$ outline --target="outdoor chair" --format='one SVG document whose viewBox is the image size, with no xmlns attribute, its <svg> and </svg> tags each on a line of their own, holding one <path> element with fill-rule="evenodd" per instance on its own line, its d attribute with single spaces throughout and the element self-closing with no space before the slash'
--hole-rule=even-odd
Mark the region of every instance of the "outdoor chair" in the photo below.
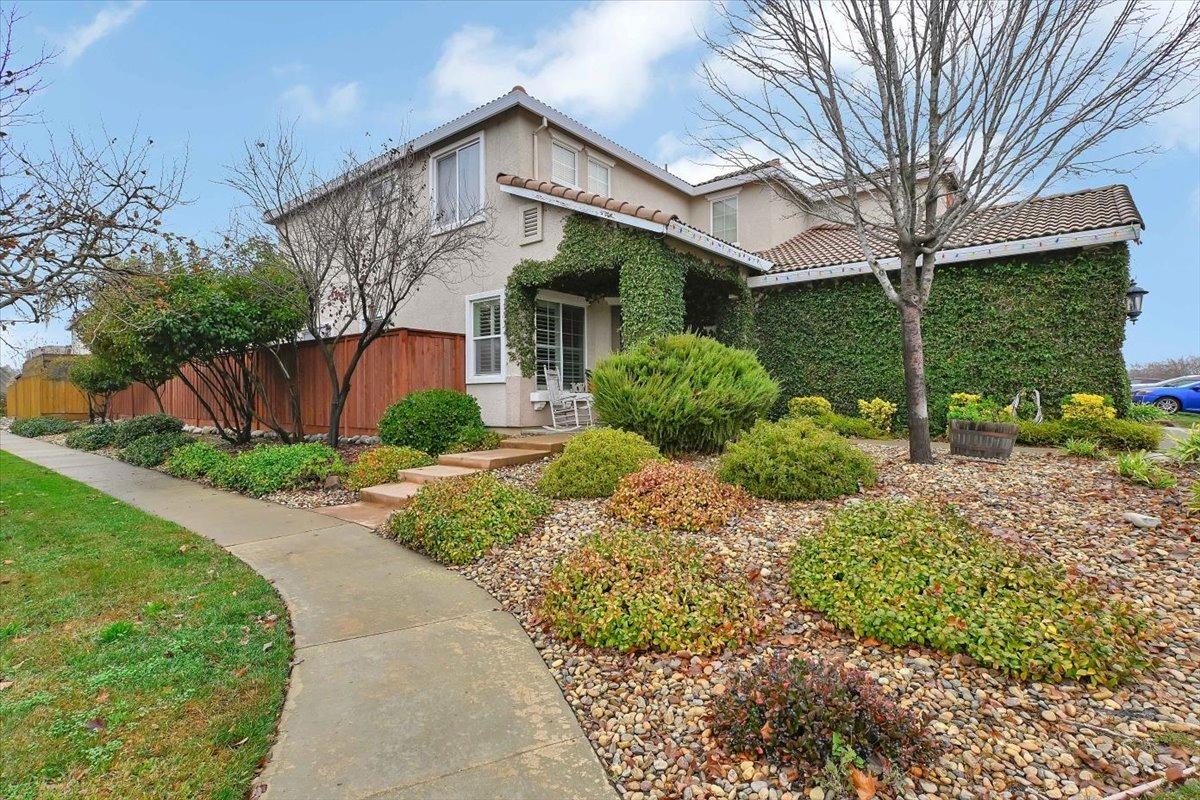
<svg viewBox="0 0 1200 800">
<path fill-rule="evenodd" d="M 595 422 L 593 407 L 593 396 L 586 392 L 564 390 L 560 370 L 546 367 L 543 371 L 548 394 L 548 403 L 551 413 L 551 426 L 543 426 L 548 429 L 560 432 L 577 430 L 593 426 Z"/>
</svg>

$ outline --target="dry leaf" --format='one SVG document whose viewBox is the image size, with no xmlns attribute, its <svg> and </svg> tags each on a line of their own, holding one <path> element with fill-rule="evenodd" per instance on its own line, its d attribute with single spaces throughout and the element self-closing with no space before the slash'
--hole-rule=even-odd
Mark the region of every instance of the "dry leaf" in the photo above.
<svg viewBox="0 0 1200 800">
<path fill-rule="evenodd" d="M 850 777 L 851 783 L 857 794 L 858 800 L 870 800 L 875 797 L 878 791 L 878 780 L 872 775 L 856 768 L 851 768 L 850 773 Z"/>
<path fill-rule="evenodd" d="M 13 681 L 9 680 L 0 680 L 0 691 L 6 690 L 13 685 Z"/>
</svg>

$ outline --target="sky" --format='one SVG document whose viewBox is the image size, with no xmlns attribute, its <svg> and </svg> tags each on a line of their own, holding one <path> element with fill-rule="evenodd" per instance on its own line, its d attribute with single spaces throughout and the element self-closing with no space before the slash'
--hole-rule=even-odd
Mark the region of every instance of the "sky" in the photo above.
<svg viewBox="0 0 1200 800">
<path fill-rule="evenodd" d="M 57 50 L 59 55 L 46 71 L 49 86 L 30 104 L 57 136 L 71 129 L 93 136 L 151 136 L 160 158 L 187 161 L 186 205 L 172 211 L 166 225 L 177 233 L 202 239 L 224 226 L 239 200 L 220 180 L 246 140 L 269 131 L 280 121 L 295 123 L 298 136 L 318 164 L 333 168 L 348 149 L 367 153 L 389 139 L 406 140 L 508 91 L 515 84 L 640 154 L 693 181 L 719 171 L 687 143 L 703 89 L 696 73 L 706 53 L 696 33 L 712 22 L 713 12 L 705 2 L 636 2 L 254 3 L 154 3 L 136 1 L 99 3 L 23 3 L 17 45 L 22 51 Z M 1132 269 L 1137 281 L 1149 291 L 1141 320 L 1127 328 L 1126 359 L 1133 363 L 1200 352 L 1200 103 L 1178 111 L 1168 123 L 1148 125 L 1136 135 L 1162 149 L 1133 171 L 1060 184 L 1058 190 L 1127 182 L 1147 225 L 1141 244 L 1132 247 Z M 4 334 L 16 349 L 70 340 L 61 319 L 44 326 L 17 326 Z M 19 360 L 8 346 L 0 349 L 0 362 Z"/>
</svg>

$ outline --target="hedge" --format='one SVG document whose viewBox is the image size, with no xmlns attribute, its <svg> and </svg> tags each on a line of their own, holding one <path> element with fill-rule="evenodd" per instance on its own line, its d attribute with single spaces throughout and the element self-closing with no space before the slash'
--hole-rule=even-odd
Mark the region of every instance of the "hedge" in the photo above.
<svg viewBox="0 0 1200 800">
<path fill-rule="evenodd" d="M 1119 415 L 1125 415 L 1130 403 L 1130 389 L 1121 350 L 1125 333 L 1125 294 L 1129 279 L 1129 251 L 1124 243 L 1088 250 L 1073 250 L 938 267 L 930 304 L 922 320 L 932 430 L 943 430 L 949 394 L 961 391 L 1008 398 L 1024 387 L 1041 391 L 1043 408 L 1054 414 L 1069 393 L 1086 392 L 1112 396 Z M 782 386 L 781 398 L 809 395 L 827 396 L 839 412 L 853 414 L 859 398 L 881 397 L 899 403 L 897 422 L 904 425 L 906 417 L 899 317 L 872 275 L 836 281 L 820 281 L 794 288 L 764 292 L 758 299 L 756 318 L 760 360 Z M 783 414 L 782 399 L 775 412 Z"/>
</svg>

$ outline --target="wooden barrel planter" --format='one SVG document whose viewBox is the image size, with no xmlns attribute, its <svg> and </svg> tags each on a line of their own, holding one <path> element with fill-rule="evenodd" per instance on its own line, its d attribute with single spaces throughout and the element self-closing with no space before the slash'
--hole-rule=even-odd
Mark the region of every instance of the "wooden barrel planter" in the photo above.
<svg viewBox="0 0 1200 800">
<path fill-rule="evenodd" d="M 969 420 L 954 419 L 950 421 L 950 454 L 985 459 L 1006 460 L 1010 457 L 1018 431 L 1017 425 L 1010 423 L 981 422 Z"/>
</svg>

